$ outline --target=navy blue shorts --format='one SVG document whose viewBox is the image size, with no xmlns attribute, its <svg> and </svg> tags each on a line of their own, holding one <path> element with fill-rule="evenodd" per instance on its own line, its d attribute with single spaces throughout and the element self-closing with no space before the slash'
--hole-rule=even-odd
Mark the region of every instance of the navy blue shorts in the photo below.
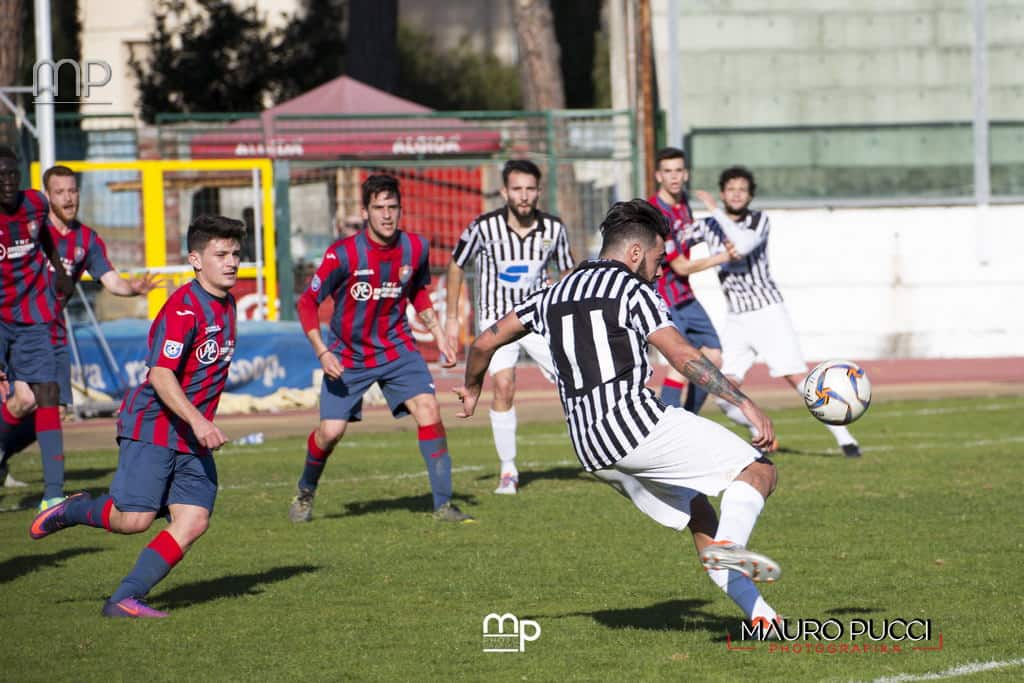
<svg viewBox="0 0 1024 683">
<path fill-rule="evenodd" d="M 60 403 L 65 406 L 71 406 L 73 403 L 73 395 L 71 383 L 71 355 L 69 346 L 66 344 L 55 346 L 53 350 L 57 369 L 57 379 L 60 389 Z"/>
<path fill-rule="evenodd" d="M 325 377 L 322 386 L 320 401 L 320 419 L 342 420 L 354 422 L 362 420 L 362 398 L 373 383 L 377 381 L 395 418 L 410 414 L 404 402 L 417 395 L 428 393 L 433 395 L 435 391 L 433 379 L 420 353 L 404 353 L 395 361 L 372 368 L 346 368 L 339 379 L 333 380 Z"/>
<path fill-rule="evenodd" d="M 162 508 L 177 504 L 193 505 L 206 508 L 212 516 L 218 485 L 217 471 L 213 456 L 198 456 L 150 443 L 121 438 L 119 442 L 119 462 L 109 491 L 117 508 L 122 511 L 139 512 L 160 512 Z"/>
<path fill-rule="evenodd" d="M 25 324 L 4 321 L 0 321 L 0 346 L 7 368 L 8 377 L 32 384 L 38 383 L 57 382 L 57 366 L 50 335 L 50 323 Z"/>
<path fill-rule="evenodd" d="M 687 340 L 691 344 L 698 349 L 705 347 L 715 349 L 722 349 L 721 343 L 714 327 L 703 306 L 696 299 L 692 299 L 680 305 L 670 308 L 670 314 L 673 322 L 679 331 Z"/>
</svg>

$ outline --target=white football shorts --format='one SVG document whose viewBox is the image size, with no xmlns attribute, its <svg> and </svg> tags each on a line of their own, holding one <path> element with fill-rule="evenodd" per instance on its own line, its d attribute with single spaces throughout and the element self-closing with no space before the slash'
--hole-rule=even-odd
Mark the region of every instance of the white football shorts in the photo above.
<svg viewBox="0 0 1024 683">
<path fill-rule="evenodd" d="M 758 358 L 767 364 L 771 377 L 782 377 L 788 375 L 805 376 L 807 369 L 800 347 L 798 338 L 785 305 L 780 303 L 771 305 L 756 311 L 728 314 L 721 335 L 723 362 L 721 371 L 724 375 L 742 379 Z"/>
<path fill-rule="evenodd" d="M 492 358 L 487 372 L 492 376 L 502 370 L 513 368 L 518 364 L 521 351 L 525 351 L 537 364 L 548 379 L 553 381 L 554 375 L 553 361 L 548 344 L 544 337 L 536 333 L 530 333 L 522 338 L 497 349 Z M 482 331 L 494 324 L 494 320 L 480 320 L 478 330 Z"/>
<path fill-rule="evenodd" d="M 690 521 L 690 502 L 699 493 L 715 497 L 730 484 L 746 467 L 761 456 L 753 447 L 731 431 L 712 421 L 695 415 L 677 407 L 670 407 L 651 433 L 636 449 L 609 468 L 595 471 L 594 475 L 631 500 L 638 509 L 660 524 L 676 530 L 683 530 Z"/>
</svg>

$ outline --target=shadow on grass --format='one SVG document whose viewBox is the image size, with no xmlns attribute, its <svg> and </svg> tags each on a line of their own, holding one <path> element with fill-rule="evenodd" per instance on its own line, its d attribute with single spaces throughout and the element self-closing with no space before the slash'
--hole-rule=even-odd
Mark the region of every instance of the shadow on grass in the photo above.
<svg viewBox="0 0 1024 683">
<path fill-rule="evenodd" d="M 263 592 L 261 586 L 286 580 L 299 575 L 319 571 L 320 567 L 306 564 L 278 567 L 259 573 L 223 576 L 219 578 L 195 582 L 176 587 L 151 599 L 153 604 L 167 609 L 185 607 L 206 602 L 224 597 L 234 597 L 259 594 Z"/>
<path fill-rule="evenodd" d="M 37 489 L 35 492 L 4 495 L 0 494 L 0 513 L 21 512 L 27 510 L 35 510 L 39 505 L 41 498 L 41 494 Z M 68 494 L 84 491 L 94 498 L 107 493 L 108 489 L 103 487 L 85 488 L 80 488 L 70 487 L 67 491 Z"/>
<path fill-rule="evenodd" d="M 738 629 L 739 620 L 735 618 L 725 618 L 703 610 L 711 601 L 701 599 L 690 599 L 686 600 L 672 600 L 658 603 L 645 607 L 605 610 L 573 613 L 557 616 L 588 616 L 606 627 L 616 629 L 631 628 L 664 631 L 691 631 L 698 630 L 722 634 L 723 641 L 730 628 Z"/>
<path fill-rule="evenodd" d="M 86 547 L 84 548 L 70 548 L 50 553 L 19 556 L 0 562 L 0 584 L 8 583 L 20 577 L 42 568 L 55 567 L 62 567 L 65 561 L 76 556 L 105 551 L 97 547 Z"/>
<path fill-rule="evenodd" d="M 398 510 L 427 513 L 432 512 L 433 508 L 433 499 L 431 494 L 428 493 L 416 496 L 406 496 L 398 498 L 350 502 L 345 504 L 343 512 L 324 515 L 324 518 L 338 518 L 388 512 Z M 453 494 L 452 501 L 459 505 L 468 504 L 472 505 L 476 504 L 476 496 Z"/>
<path fill-rule="evenodd" d="M 523 489 L 536 481 L 547 480 L 590 480 L 581 466 L 561 466 L 545 470 L 535 471 L 519 470 L 519 488 Z M 491 480 L 497 485 L 499 478 L 496 467 L 495 473 L 477 477 L 477 481 Z"/>
<path fill-rule="evenodd" d="M 116 471 L 116 467 L 90 467 L 92 468 L 66 469 L 66 481 L 88 481 L 105 478 L 109 475 Z"/>
<path fill-rule="evenodd" d="M 828 616 L 837 615 L 858 615 L 880 613 L 881 610 L 877 608 L 850 606 L 835 608 L 827 611 Z"/>
</svg>

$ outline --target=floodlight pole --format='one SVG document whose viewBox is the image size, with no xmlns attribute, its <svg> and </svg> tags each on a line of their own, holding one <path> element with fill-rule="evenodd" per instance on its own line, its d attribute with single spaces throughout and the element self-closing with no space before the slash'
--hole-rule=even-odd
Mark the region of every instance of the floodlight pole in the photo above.
<svg viewBox="0 0 1024 683">
<path fill-rule="evenodd" d="M 56 68 L 48 68 L 53 64 L 52 52 L 51 11 L 50 0 L 34 0 L 34 11 L 36 47 L 36 67 L 34 71 L 37 134 L 39 149 L 39 158 L 41 166 L 44 171 L 53 166 L 56 158 L 54 122 L 54 96 L 56 73 Z"/>
</svg>

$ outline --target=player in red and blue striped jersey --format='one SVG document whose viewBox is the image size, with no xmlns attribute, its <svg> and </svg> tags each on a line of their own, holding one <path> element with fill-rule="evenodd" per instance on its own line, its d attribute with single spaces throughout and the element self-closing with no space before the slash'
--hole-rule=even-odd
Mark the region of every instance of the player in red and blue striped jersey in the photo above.
<svg viewBox="0 0 1024 683">
<path fill-rule="evenodd" d="M 211 453 L 226 442 L 225 434 L 212 422 L 235 349 L 236 305 L 229 290 L 236 284 L 245 227 L 243 222 L 218 216 L 198 216 L 188 228 L 189 259 L 197 278 L 175 291 L 150 327 L 148 364 L 150 368 L 146 381 L 124 398 L 118 421 L 119 464 L 108 494 L 95 499 L 81 492 L 36 517 L 29 532 L 37 540 L 66 527 L 81 524 L 125 534 L 143 533 L 165 509 L 170 515 L 170 523 L 141 553 L 136 564 L 105 604 L 102 613 L 109 617 L 163 617 L 167 614 L 148 607 L 141 599 L 181 560 L 186 550 L 207 530 L 217 494 L 217 470 Z"/>
<path fill-rule="evenodd" d="M 665 267 L 655 286 L 668 305 L 671 318 L 681 334 L 717 367 L 722 366 L 721 344 L 716 331 L 704 308 L 697 299 L 688 279 L 690 275 L 724 263 L 737 254 L 732 250 L 701 259 L 691 259 L 689 247 L 684 238 L 684 231 L 694 220 L 689 207 L 685 187 L 689 175 L 684 151 L 669 146 L 658 151 L 655 158 L 655 177 L 658 183 L 658 191 L 648 199 L 649 203 L 658 208 L 669 224 L 671 232 L 666 244 Z M 704 389 L 690 383 L 685 401 L 681 400 L 685 378 L 669 365 L 659 398 L 667 405 L 683 407 L 694 414 L 699 412 L 708 395 Z"/>
<path fill-rule="evenodd" d="M 36 190 L 19 191 L 20 175 L 17 156 L 9 147 L 0 147 L 0 358 L 3 362 L 2 393 L 5 399 L 9 388 L 9 373 L 22 381 L 28 401 L 39 406 L 35 414 L 35 425 L 40 445 L 45 486 L 40 511 L 63 499 L 64 470 L 63 445 L 59 411 L 59 390 L 55 355 L 49 337 L 49 326 L 58 314 L 57 293 L 70 294 L 69 280 L 64 272 L 54 267 L 59 261 L 44 225 L 49 208 L 46 198 Z M 5 403 L 0 410 L 0 443 L 12 431 L 17 429 L 26 412 L 12 412 Z"/>
<path fill-rule="evenodd" d="M 430 280 L 427 239 L 398 229 L 401 213 L 398 179 L 385 175 L 371 175 L 362 185 L 362 215 L 367 229 L 331 244 L 310 284 L 297 303 L 300 320 L 325 374 L 321 393 L 319 426 L 308 437 L 306 463 L 288 514 L 293 523 L 311 520 L 314 495 L 327 460 L 351 422 L 362 420 L 362 398 L 371 385 L 377 381 L 395 417 L 412 414 L 419 427 L 419 447 L 428 470 L 436 518 L 446 521 L 468 521 L 472 519 L 452 504 L 451 465 L 445 433 L 431 375 L 416 346 L 405 313 L 410 302 L 435 339 L 448 367 L 453 367 L 455 354 L 442 331 L 427 292 Z M 330 297 L 335 304 L 326 342 L 321 334 L 317 309 Z"/>
<path fill-rule="evenodd" d="M 49 212 L 46 222 L 46 230 L 65 271 L 73 284 L 77 284 L 86 271 L 114 295 L 127 297 L 145 294 L 156 286 L 156 281 L 151 274 L 124 280 L 108 260 L 105 243 L 94 230 L 77 220 L 79 205 L 79 192 L 74 172 L 66 166 L 54 166 L 43 174 L 43 184 L 46 197 L 49 201 Z M 10 414 L 22 417 L 19 426 L 8 433 L 0 446 L 0 486 L 25 486 L 8 476 L 6 464 L 10 457 L 27 447 L 36 440 L 35 422 L 24 418 L 36 408 L 33 393 L 26 383 L 19 380 L 14 382 L 12 395 L 6 406 Z M 62 312 L 69 298 L 57 294 L 58 315 L 50 322 L 51 343 L 55 357 L 61 404 L 67 406 L 72 403 L 71 364 L 67 330 Z"/>
</svg>

